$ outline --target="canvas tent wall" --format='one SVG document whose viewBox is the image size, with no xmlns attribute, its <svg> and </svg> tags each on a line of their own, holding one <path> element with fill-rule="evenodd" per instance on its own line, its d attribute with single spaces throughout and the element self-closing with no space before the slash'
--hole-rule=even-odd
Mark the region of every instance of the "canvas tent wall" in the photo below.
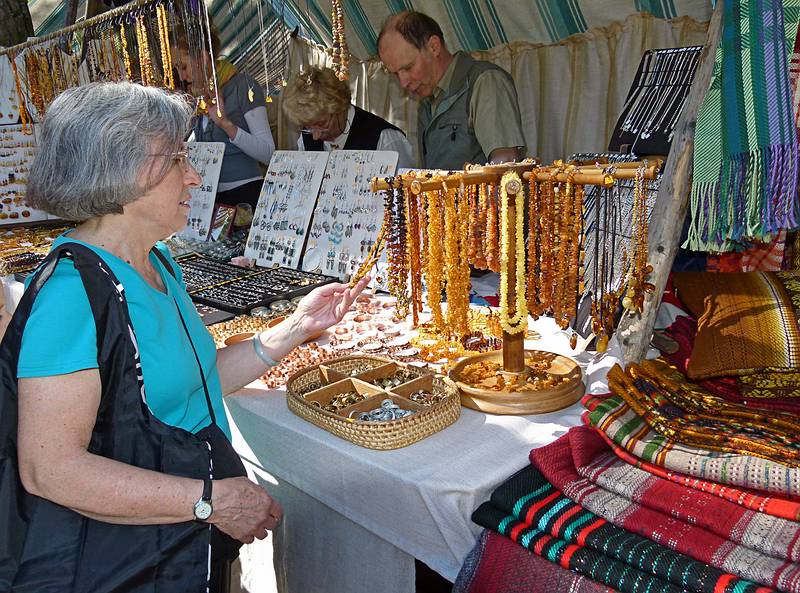
<svg viewBox="0 0 800 593">
<path fill-rule="evenodd" d="M 529 0 L 522 2 L 507 0 L 344 0 L 347 39 L 352 56 L 351 80 L 354 102 L 404 129 L 416 146 L 416 103 L 383 71 L 375 56 L 375 43 L 382 21 L 390 14 L 409 7 L 427 12 L 441 24 L 450 50 L 468 49 L 477 58 L 494 61 L 512 73 L 517 85 L 529 154 L 550 160 L 576 152 L 601 152 L 607 144 L 643 51 L 648 49 L 703 44 L 712 9 L 710 0 Z M 278 93 L 280 76 L 289 77 L 308 64 L 320 65 L 329 62 L 323 48 L 330 43 L 330 0 L 261 0 L 262 27 L 258 26 L 259 4 L 254 0 L 212 0 L 209 11 L 222 36 L 223 51 L 273 92 L 278 99 L 268 106 L 279 148 L 294 148 L 297 132 L 282 115 Z M 29 3 L 38 35 L 63 25 L 63 3 L 56 0 L 33 0 Z M 259 39 L 263 42 L 269 62 L 265 73 Z M 298 36 L 289 41 L 289 32 L 297 29 Z"/>
</svg>

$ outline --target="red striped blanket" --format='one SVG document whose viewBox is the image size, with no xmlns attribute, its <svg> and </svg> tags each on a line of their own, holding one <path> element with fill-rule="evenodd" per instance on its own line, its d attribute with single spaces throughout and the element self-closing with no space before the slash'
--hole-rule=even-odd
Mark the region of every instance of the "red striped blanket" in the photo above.
<svg viewBox="0 0 800 593">
<path fill-rule="evenodd" d="M 684 590 L 699 593 L 765 593 L 774 589 L 742 579 L 615 525 L 575 503 L 552 485 L 534 465 L 530 464 L 500 485 L 492 494 L 489 502 L 483 504 L 472 514 L 473 521 L 509 537 L 534 552 L 625 593 L 663 592 Z"/>
<path fill-rule="evenodd" d="M 465 560 L 453 588 L 454 593 L 615 593 L 614 589 L 591 580 L 589 578 L 566 569 L 535 554 L 508 538 L 488 530 L 483 530 L 475 546 Z"/>
<path fill-rule="evenodd" d="M 590 429 L 598 436 L 603 439 L 616 456 L 626 463 L 632 465 L 658 477 L 674 482 L 683 486 L 716 496 L 750 510 L 794 521 L 800 520 L 800 502 L 769 495 L 769 493 L 712 482 L 669 470 L 636 457 L 610 440 L 606 434 L 594 429 Z"/>
<path fill-rule="evenodd" d="M 800 591 L 800 566 L 792 561 L 800 557 L 800 524 L 751 511 L 712 495 L 696 491 L 656 477 L 619 460 L 591 429 L 575 428 L 552 444 L 531 451 L 531 461 L 551 484 L 580 505 L 619 526 L 730 573 L 783 590 Z"/>
</svg>

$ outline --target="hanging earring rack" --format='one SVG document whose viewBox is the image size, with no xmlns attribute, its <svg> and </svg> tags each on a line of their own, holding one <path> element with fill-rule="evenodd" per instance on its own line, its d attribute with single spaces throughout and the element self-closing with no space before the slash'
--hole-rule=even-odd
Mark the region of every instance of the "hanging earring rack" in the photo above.
<svg viewBox="0 0 800 593">
<path fill-rule="evenodd" d="M 486 184 L 496 187 L 498 199 L 488 202 L 498 215 L 501 247 L 501 322 L 503 326 L 503 351 L 472 356 L 456 364 L 451 371 L 451 377 L 460 385 L 463 405 L 494 413 L 530 414 L 552 411 L 574 403 L 583 393 L 580 368 L 569 359 L 554 354 L 524 350 L 529 304 L 523 312 L 518 310 L 520 302 L 525 307 L 525 297 L 519 299 L 518 270 L 525 274 L 525 265 L 519 266 L 522 224 L 517 221 L 521 211 L 517 197 L 525 194 L 525 181 L 538 185 L 561 184 L 559 197 L 550 197 L 556 201 L 572 196 L 570 188 L 586 185 L 613 186 L 620 180 L 636 180 L 641 195 L 642 182 L 658 177 L 661 161 L 575 166 L 560 162 L 540 167 L 534 162 L 470 167 L 463 172 L 411 172 L 401 176 L 372 180 L 373 191 L 397 192 L 401 186 L 417 197 L 438 192 L 440 197 L 427 212 L 436 219 L 441 218 L 437 211 L 444 210 L 443 220 L 435 223 L 444 242 L 454 235 L 465 236 L 464 227 L 448 226 L 448 211 L 452 209 L 454 188 L 458 188 L 457 205 L 473 208 L 468 187 Z M 574 268 L 568 278 L 551 277 L 568 290 L 572 281 L 576 291 L 582 286 L 579 254 L 582 244 L 581 205 L 579 199 L 572 208 L 562 205 L 556 209 L 567 221 L 560 234 L 575 228 L 576 236 L 556 249 L 542 247 L 543 251 L 570 252 L 570 262 L 566 263 L 560 254 L 562 270 Z M 511 390 L 485 389 L 469 385 L 467 366 L 487 364 L 490 372 L 497 367 L 502 385 L 511 385 Z M 625 295 L 628 307 L 639 307 L 646 287 L 645 279 L 650 270 L 640 253 L 642 245 L 631 255 L 631 275 L 638 287 L 634 296 Z M 529 383 L 542 364 L 548 364 L 558 378 L 551 388 L 531 390 L 523 388 L 518 391 L 514 386 Z M 431 290 L 431 279 L 426 276 L 430 292 L 441 293 L 441 274 L 437 272 L 439 278 Z M 392 229 L 392 216 L 398 218 L 394 205 L 384 228 Z M 452 261 L 446 265 L 433 265 L 448 274 L 453 265 Z M 646 255 L 646 237 L 640 231 L 636 241 L 645 241 L 644 251 Z M 567 320 L 567 309 L 560 307 L 561 320 Z M 452 294 L 448 292 L 448 324 Z M 423 234 L 423 243 L 434 241 Z M 399 219 L 412 220 L 401 212 Z M 620 292 L 617 302 L 624 300 Z M 636 215 L 641 219 L 642 213 L 640 209 Z M 412 280 L 416 271 L 410 270 Z M 529 242 L 535 240 L 531 233 Z"/>
</svg>

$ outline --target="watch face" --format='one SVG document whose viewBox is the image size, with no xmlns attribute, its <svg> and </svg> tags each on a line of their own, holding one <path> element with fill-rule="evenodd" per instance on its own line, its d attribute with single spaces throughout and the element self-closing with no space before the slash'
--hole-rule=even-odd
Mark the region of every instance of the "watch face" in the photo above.
<svg viewBox="0 0 800 593">
<path fill-rule="evenodd" d="M 203 521 L 208 519 L 212 515 L 213 508 L 211 503 L 212 502 L 200 499 L 195 505 L 194 510 L 195 517 L 199 520 Z"/>
</svg>

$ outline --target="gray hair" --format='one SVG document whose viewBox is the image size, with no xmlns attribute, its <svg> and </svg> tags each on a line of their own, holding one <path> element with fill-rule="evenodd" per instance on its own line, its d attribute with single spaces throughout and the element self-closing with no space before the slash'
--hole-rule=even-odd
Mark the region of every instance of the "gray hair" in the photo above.
<svg viewBox="0 0 800 593">
<path fill-rule="evenodd" d="M 32 206 L 68 220 L 81 221 L 94 217 L 123 212 L 123 206 L 139 198 L 162 178 L 172 164 L 172 159 L 164 158 L 158 175 L 151 175 L 158 156 L 182 150 L 184 138 L 188 135 L 193 108 L 185 96 L 127 82 L 96 82 L 66 90 L 53 101 L 46 112 L 39 136 L 37 153 L 30 169 L 25 199 Z M 144 173 L 148 181 L 142 186 L 140 179 Z"/>
</svg>

